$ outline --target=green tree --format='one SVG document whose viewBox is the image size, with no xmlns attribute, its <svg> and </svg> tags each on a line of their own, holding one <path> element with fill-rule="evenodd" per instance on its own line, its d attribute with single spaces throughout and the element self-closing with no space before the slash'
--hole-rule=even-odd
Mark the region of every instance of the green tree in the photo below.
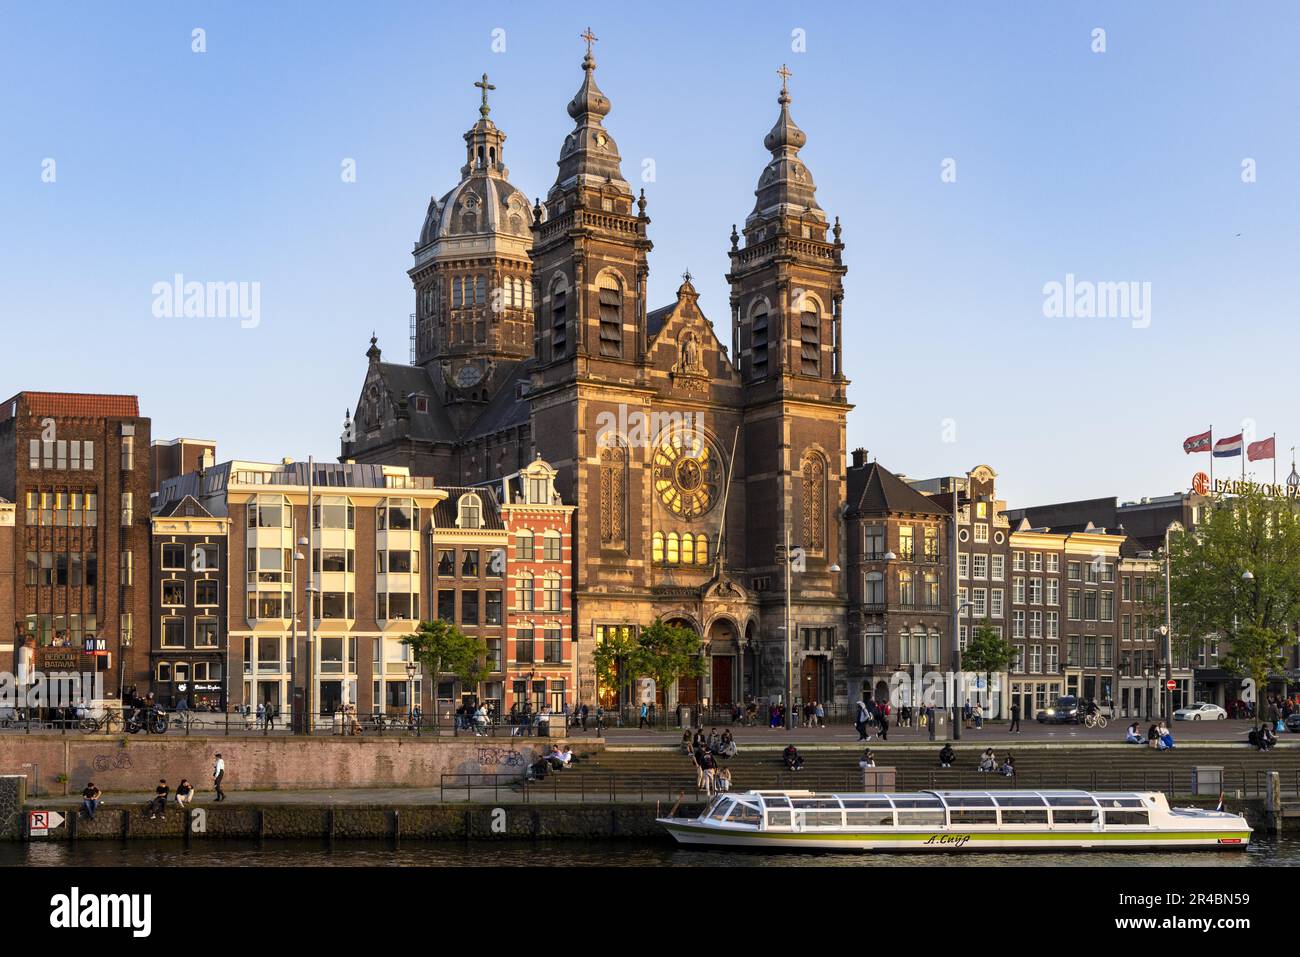
<svg viewBox="0 0 1300 957">
<path fill-rule="evenodd" d="M 435 728 L 439 727 L 436 704 L 438 679 L 441 674 L 448 673 L 456 675 L 463 685 L 477 686 L 489 673 L 486 667 L 487 644 L 483 639 L 466 635 L 453 623 L 439 619 L 420 622 L 417 632 L 401 639 L 412 651 L 413 656 L 424 668 L 434 686 L 432 697 L 435 702 Z"/>
<path fill-rule="evenodd" d="M 624 700 L 624 691 L 630 679 L 630 663 L 636 650 L 636 644 L 622 627 L 608 630 L 596 644 L 593 653 L 593 662 L 599 689 L 614 689 L 618 705 Z"/>
<path fill-rule="evenodd" d="M 1264 696 L 1269 674 L 1278 671 L 1283 650 L 1294 643 L 1293 626 L 1300 617 L 1300 513 L 1291 500 L 1270 497 L 1250 488 L 1243 494 L 1214 502 L 1195 531 L 1170 536 L 1170 584 L 1174 641 L 1182 654 L 1191 654 L 1208 636 L 1219 636 L 1231 643 L 1222 663 L 1235 673 L 1255 679 L 1257 696 Z"/>
<path fill-rule="evenodd" d="M 1008 669 L 1017 659 L 1017 652 L 1015 646 L 1000 635 L 987 619 L 976 627 L 975 633 L 962 654 L 962 666 L 964 670 L 983 675 L 986 681 L 986 691 L 991 691 L 991 675 Z"/>
<path fill-rule="evenodd" d="M 630 662 L 631 670 L 637 675 L 654 679 L 657 688 L 666 691 L 678 679 L 701 677 L 705 672 L 705 664 L 700 653 L 701 640 L 698 634 L 687 627 L 665 623 L 657 618 L 652 624 L 639 630 Z"/>
</svg>

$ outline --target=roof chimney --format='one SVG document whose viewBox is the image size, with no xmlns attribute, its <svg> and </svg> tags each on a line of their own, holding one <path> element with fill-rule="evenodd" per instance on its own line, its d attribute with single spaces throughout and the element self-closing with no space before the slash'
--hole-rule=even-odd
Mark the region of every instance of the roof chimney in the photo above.
<svg viewBox="0 0 1300 957">
<path fill-rule="evenodd" d="M 866 452 L 864 448 L 860 447 L 852 450 L 852 462 L 854 468 L 860 468 L 865 464 Z"/>
</svg>

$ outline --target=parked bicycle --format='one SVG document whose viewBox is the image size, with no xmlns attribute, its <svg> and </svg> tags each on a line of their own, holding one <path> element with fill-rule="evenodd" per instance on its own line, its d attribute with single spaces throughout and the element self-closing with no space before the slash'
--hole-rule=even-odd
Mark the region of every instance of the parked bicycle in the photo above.
<svg viewBox="0 0 1300 957">
<path fill-rule="evenodd" d="M 84 733 L 95 733 L 102 732 L 109 734 L 116 733 L 122 729 L 122 720 L 121 715 L 117 710 L 105 710 L 99 719 L 88 715 L 78 721 L 78 730 Z"/>
</svg>

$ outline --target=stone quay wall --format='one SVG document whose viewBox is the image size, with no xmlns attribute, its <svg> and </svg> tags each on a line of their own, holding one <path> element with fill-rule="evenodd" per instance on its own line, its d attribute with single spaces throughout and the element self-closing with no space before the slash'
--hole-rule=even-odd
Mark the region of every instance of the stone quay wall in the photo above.
<svg viewBox="0 0 1300 957">
<path fill-rule="evenodd" d="M 0 735 L 0 774 L 25 774 L 29 795 L 76 794 L 92 779 L 104 792 L 151 791 L 161 777 L 173 785 L 184 777 L 206 792 L 210 787 L 215 754 L 222 753 L 226 771 L 224 787 L 233 790 L 399 787 L 439 787 L 444 775 L 500 775 L 522 779 L 528 766 L 560 739 L 518 738 L 423 739 L 404 737 L 358 739 L 259 736 L 239 737 L 208 736 Z M 584 752 L 599 750 L 600 743 L 587 739 L 574 744 Z"/>
</svg>

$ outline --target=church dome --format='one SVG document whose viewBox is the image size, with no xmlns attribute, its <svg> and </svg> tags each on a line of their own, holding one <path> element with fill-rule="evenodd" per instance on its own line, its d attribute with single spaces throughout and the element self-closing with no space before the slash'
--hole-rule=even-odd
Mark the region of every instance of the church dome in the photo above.
<svg viewBox="0 0 1300 957">
<path fill-rule="evenodd" d="M 421 247 L 444 237 L 489 237 L 501 233 L 523 238 L 531 236 L 531 208 L 526 196 L 503 178 L 485 175 L 467 177 L 440 199 L 431 199 L 417 245 Z"/>
</svg>

